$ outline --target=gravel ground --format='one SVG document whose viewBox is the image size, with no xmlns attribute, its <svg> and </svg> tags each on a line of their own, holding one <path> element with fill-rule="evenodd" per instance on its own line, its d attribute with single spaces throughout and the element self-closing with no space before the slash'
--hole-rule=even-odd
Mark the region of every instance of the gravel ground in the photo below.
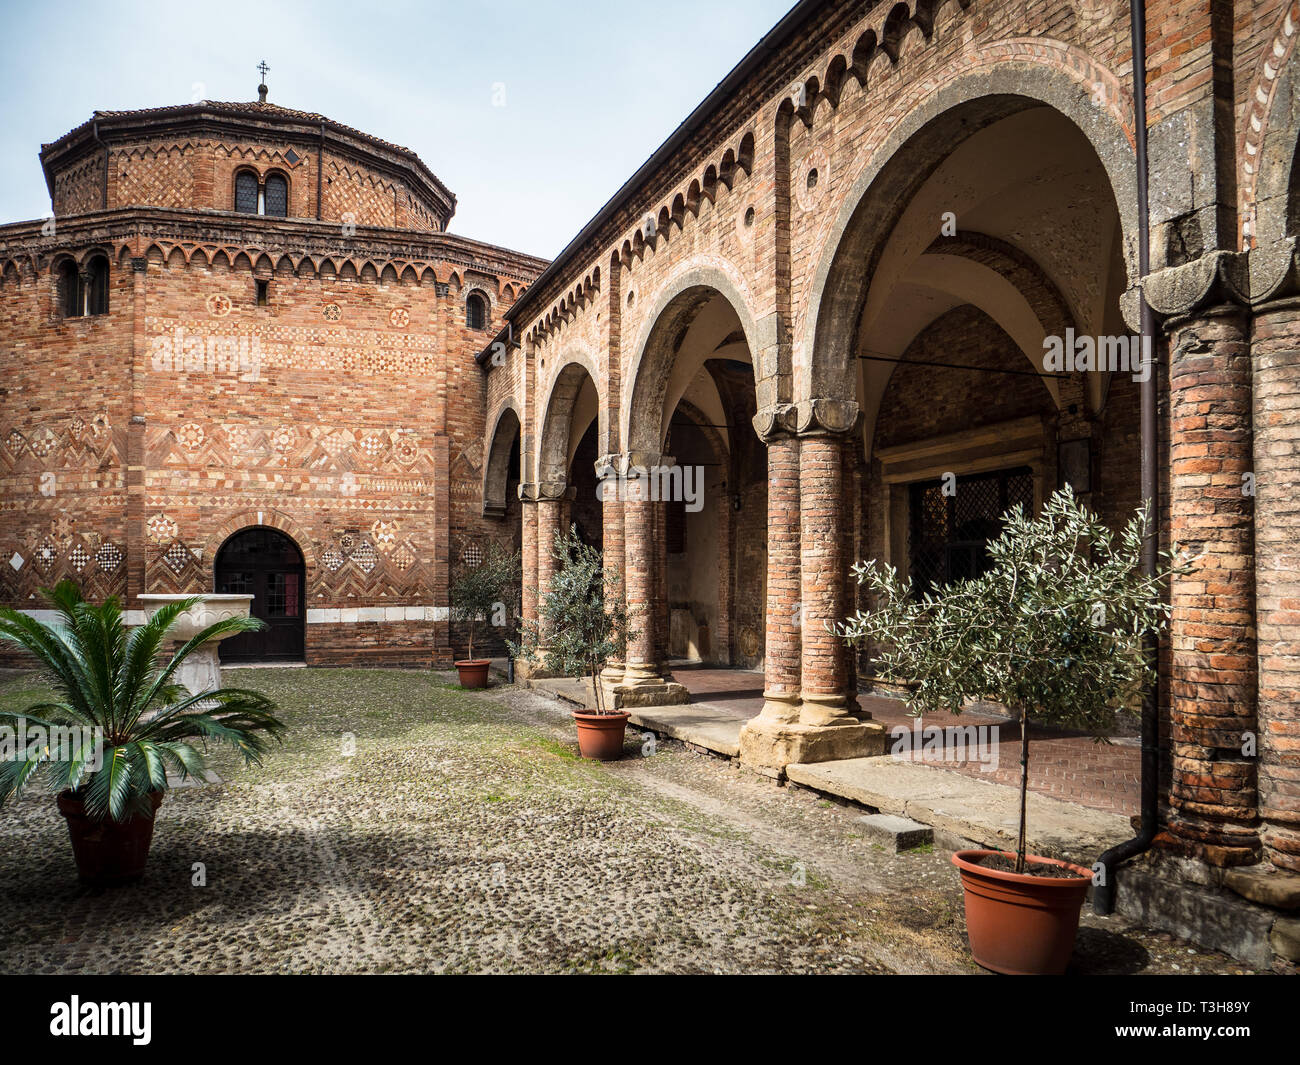
<svg viewBox="0 0 1300 1065">
<path fill-rule="evenodd" d="M 0 970 L 13 973 L 102 972 L 758 972 L 975 973 L 965 942 L 960 890 L 947 854 L 922 850 L 894 856 L 860 836 L 854 811 L 663 740 L 647 751 L 633 734 L 622 763 L 594 764 L 579 760 L 569 710 L 544 696 L 510 687 L 466 694 L 445 674 L 389 670 L 228 670 L 227 683 L 262 690 L 279 702 L 291 732 L 262 767 L 246 768 L 224 751 L 212 759 L 222 783 L 175 789 L 159 812 L 148 874 L 140 884 L 96 892 L 78 885 L 64 823 L 47 795 L 29 794 L 0 813 Z M 1165 936 L 1085 914 L 1074 961 L 1078 972 L 1240 972 L 1239 964 Z M 31 674 L 0 678 L 0 707 L 28 706 L 38 689 Z"/>
</svg>

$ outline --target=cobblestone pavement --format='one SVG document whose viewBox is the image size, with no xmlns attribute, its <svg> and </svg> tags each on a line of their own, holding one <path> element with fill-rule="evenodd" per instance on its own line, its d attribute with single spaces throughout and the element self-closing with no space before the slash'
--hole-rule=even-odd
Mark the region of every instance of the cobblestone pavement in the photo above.
<svg viewBox="0 0 1300 1065">
<path fill-rule="evenodd" d="M 966 949 L 957 874 L 943 853 L 887 854 L 857 832 L 857 813 L 667 742 L 646 749 L 632 736 L 623 762 L 601 765 L 578 760 L 569 710 L 544 696 L 511 688 L 465 694 L 444 675 L 401 670 L 229 670 L 226 682 L 261 689 L 279 701 L 292 730 L 263 768 L 244 768 L 224 753 L 213 763 L 222 782 L 173 791 L 159 813 L 149 871 L 138 885 L 96 892 L 77 885 L 65 827 L 48 796 L 29 795 L 0 811 L 0 970 L 18 973 L 59 972 L 978 972 Z M 1085 915 L 1074 963 L 1080 972 L 1236 972 L 1236 963 L 1169 938 Z M 28 706 L 36 689 L 29 675 L 0 680 L 0 706 Z"/>
</svg>

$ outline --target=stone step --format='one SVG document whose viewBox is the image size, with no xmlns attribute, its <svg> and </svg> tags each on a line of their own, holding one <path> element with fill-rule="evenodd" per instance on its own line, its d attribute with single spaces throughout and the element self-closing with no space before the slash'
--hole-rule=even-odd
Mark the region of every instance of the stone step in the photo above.
<svg viewBox="0 0 1300 1065">
<path fill-rule="evenodd" d="M 931 826 L 896 815 L 880 813 L 860 816 L 857 820 L 868 840 L 896 853 L 933 843 L 933 830 Z"/>
</svg>

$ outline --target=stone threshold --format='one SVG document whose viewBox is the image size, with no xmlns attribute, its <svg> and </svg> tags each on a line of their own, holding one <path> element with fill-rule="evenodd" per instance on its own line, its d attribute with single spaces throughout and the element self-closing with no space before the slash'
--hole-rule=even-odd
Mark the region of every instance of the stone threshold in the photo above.
<svg viewBox="0 0 1300 1065">
<path fill-rule="evenodd" d="M 889 814 L 932 827 L 937 843 L 951 850 L 974 846 L 996 849 L 1014 849 L 1018 830 L 1019 789 L 886 755 L 826 762 L 788 765 L 784 773 L 789 782 L 835 800 L 856 804 L 871 813 Z M 1034 853 L 1074 861 L 1089 868 L 1107 848 L 1132 837 L 1133 831 L 1128 818 L 1032 792 L 1028 796 L 1029 847 Z M 704 701 L 684 705 L 630 708 L 629 724 L 723 757 L 737 759 L 742 719 Z M 592 701 L 589 685 L 566 677 L 531 681 L 530 686 L 565 702 L 590 709 Z"/>
</svg>

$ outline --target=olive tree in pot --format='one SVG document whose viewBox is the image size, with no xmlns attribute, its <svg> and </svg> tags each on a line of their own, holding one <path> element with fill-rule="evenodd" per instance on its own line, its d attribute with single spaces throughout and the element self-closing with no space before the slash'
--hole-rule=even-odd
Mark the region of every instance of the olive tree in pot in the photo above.
<svg viewBox="0 0 1300 1065">
<path fill-rule="evenodd" d="M 467 552 L 461 552 L 461 560 L 453 575 L 450 587 L 450 597 L 453 617 L 467 626 L 468 652 L 466 659 L 455 662 L 461 685 L 466 688 L 486 687 L 491 659 L 475 659 L 474 644 L 480 625 L 507 626 L 512 615 L 508 602 L 520 581 L 521 555 L 492 540 L 480 559 L 467 558 Z"/>
<path fill-rule="evenodd" d="M 25 650 L 38 659 L 54 698 L 20 713 L 0 711 L 0 722 L 17 739 L 0 758 L 0 805 L 32 780 L 43 777 L 67 822 L 80 878 L 98 885 L 133 880 L 143 875 L 152 839 L 155 814 L 169 785 L 169 770 L 183 779 L 206 774 L 206 760 L 199 746 L 210 740 L 235 746 L 249 763 L 259 763 L 269 737 L 280 738 L 284 730 L 272 703 L 258 692 L 227 687 L 192 693 L 174 680 L 179 666 L 192 652 L 210 641 L 260 628 L 263 623 L 250 617 L 228 618 L 205 627 L 168 656 L 163 650 L 179 617 L 201 602 L 199 597 L 168 602 L 142 625 L 128 630 L 118 598 L 110 597 L 100 607 L 85 602 L 75 583 L 64 581 L 42 593 L 59 614 L 57 622 L 45 623 L 13 610 L 0 609 L 0 638 Z"/>
<path fill-rule="evenodd" d="M 625 658 L 628 641 L 638 634 L 629 627 L 629 612 L 619 591 L 622 579 L 616 574 L 605 570 L 601 551 L 582 542 L 574 525 L 567 534 L 556 534 L 551 551 L 556 564 L 550 588 L 541 591 L 538 607 L 540 622 L 525 620 L 520 644 L 511 650 L 532 663 L 540 660 L 547 672 L 590 680 L 595 712 L 574 711 L 581 754 L 591 759 L 612 760 L 621 757 L 629 713 L 610 707 L 599 676 L 609 661 Z"/>
<path fill-rule="evenodd" d="M 851 642 L 869 641 L 881 648 L 876 670 L 887 680 L 906 684 L 911 713 L 961 712 L 966 699 L 994 699 L 1020 713 L 1021 743 L 1018 841 L 1015 854 L 986 850 L 963 850 L 952 856 L 963 882 L 969 940 L 975 960 L 986 968 L 1005 973 L 1060 973 L 1068 964 L 1092 871 L 1070 863 L 1026 853 L 1026 811 L 1031 723 L 1086 729 L 1103 742 L 1120 708 L 1133 700 L 1153 677 L 1144 641 L 1165 626 L 1170 611 L 1161 593 L 1169 572 L 1186 572 L 1164 555 L 1160 574 L 1144 575 L 1140 553 L 1145 524 L 1141 510 L 1117 535 L 1075 499 L 1068 486 L 1052 496 L 1035 520 L 1017 508 L 1003 517 L 1003 533 L 988 545 L 988 570 L 921 596 L 891 568 L 869 562 L 855 566 L 858 581 L 874 595 L 874 610 L 854 614 L 836 631 Z"/>
</svg>

